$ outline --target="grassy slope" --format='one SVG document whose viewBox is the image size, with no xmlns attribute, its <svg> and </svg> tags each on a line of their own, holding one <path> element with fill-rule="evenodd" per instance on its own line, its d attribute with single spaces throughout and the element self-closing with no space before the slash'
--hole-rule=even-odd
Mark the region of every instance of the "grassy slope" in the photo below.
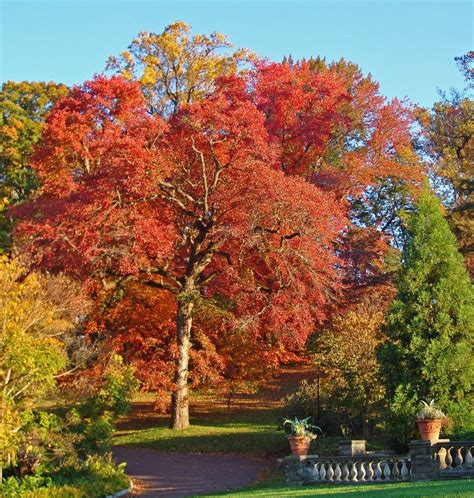
<svg viewBox="0 0 474 498">
<path fill-rule="evenodd" d="M 298 367 L 285 369 L 283 375 L 262 393 L 255 395 L 243 395 L 238 398 L 228 414 L 224 401 L 209 395 L 194 395 L 191 399 L 191 427 L 184 431 L 173 431 L 168 429 L 169 417 L 155 413 L 153 406 L 152 396 L 142 395 L 135 403 L 131 416 L 122 420 L 118 426 L 119 430 L 114 440 L 115 445 L 133 445 L 168 452 L 207 453 L 230 453 L 251 454 L 259 456 L 269 456 L 284 455 L 288 450 L 288 444 L 278 426 L 282 419 L 280 398 L 295 388 L 300 379 L 313 375 L 310 369 Z M 321 452 L 323 445 L 334 445 L 334 438 L 318 441 L 315 450 Z"/>
<path fill-rule="evenodd" d="M 470 498 L 474 497 L 474 481 L 470 480 L 461 481 L 434 481 L 428 482 L 361 485 L 352 486 L 340 485 L 309 486 L 301 487 L 288 487 L 280 482 L 267 482 L 260 485 L 235 492 L 216 494 L 207 496 L 236 497 L 278 498 L 283 497 L 316 497 L 323 496 L 357 498 L 406 498 L 429 497 L 429 496 Z"/>
<path fill-rule="evenodd" d="M 141 394 L 134 403 L 131 415 L 121 420 L 114 441 L 114 445 L 131 445 L 165 452 L 246 454 L 266 458 L 286 455 L 289 451 L 288 443 L 282 432 L 278 427 L 284 415 L 281 406 L 281 398 L 294 391 L 301 380 L 314 378 L 314 373 L 309 366 L 285 367 L 279 378 L 270 383 L 264 391 L 251 395 L 242 395 L 237 398 L 228 413 L 224 400 L 211 395 L 191 394 L 191 427 L 183 431 L 173 431 L 168 428 L 169 416 L 157 413 L 154 409 L 154 398 L 152 394 Z M 335 454 L 338 438 L 323 436 L 312 443 L 311 453 L 322 454 Z M 380 445 L 378 441 L 369 441 L 369 448 L 379 449 Z"/>
<path fill-rule="evenodd" d="M 114 440 L 114 444 L 127 445 L 127 444 L 169 452 L 202 453 L 239 453 L 267 455 L 284 451 L 287 444 L 281 433 L 277 431 L 277 417 L 266 414 L 266 416 L 256 420 L 243 420 L 241 416 L 237 417 L 231 416 L 227 417 L 217 416 L 192 420 L 192 425 L 189 429 L 177 432 L 167 428 L 168 420 L 159 420 L 156 427 L 120 433 Z"/>
</svg>

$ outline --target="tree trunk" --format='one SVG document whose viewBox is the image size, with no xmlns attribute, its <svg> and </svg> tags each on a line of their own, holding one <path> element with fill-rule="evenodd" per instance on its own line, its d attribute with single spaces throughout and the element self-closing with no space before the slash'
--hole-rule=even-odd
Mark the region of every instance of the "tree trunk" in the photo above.
<svg viewBox="0 0 474 498">
<path fill-rule="evenodd" d="M 171 422 L 170 427 L 173 429 L 182 430 L 189 427 L 189 409 L 188 386 L 188 376 L 189 354 L 191 333 L 192 321 L 192 313 L 194 305 L 193 301 L 182 301 L 178 300 L 178 305 L 176 323 L 176 327 L 178 351 L 178 356 L 174 382 L 175 383 L 174 390 L 171 401 Z"/>
<path fill-rule="evenodd" d="M 369 414 L 368 407 L 366 406 L 364 406 L 363 411 L 363 436 L 367 441 L 367 439 L 369 436 Z"/>
</svg>

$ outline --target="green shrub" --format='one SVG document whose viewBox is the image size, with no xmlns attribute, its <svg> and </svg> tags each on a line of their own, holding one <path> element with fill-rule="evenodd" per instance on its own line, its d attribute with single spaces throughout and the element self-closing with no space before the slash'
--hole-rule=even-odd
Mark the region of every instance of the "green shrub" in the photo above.
<svg viewBox="0 0 474 498">
<path fill-rule="evenodd" d="M 318 395 L 316 383 L 310 383 L 306 380 L 302 380 L 299 385 L 297 391 L 286 396 L 283 400 L 283 410 L 290 418 L 305 416 L 310 416 L 315 417 L 317 409 L 317 397 Z"/>
<path fill-rule="evenodd" d="M 282 402 L 283 406 L 282 411 L 282 416 L 295 417 L 302 417 L 311 416 L 313 420 L 321 427 L 325 434 L 346 436 L 350 433 L 357 433 L 357 431 L 362 425 L 362 421 L 350 416 L 339 404 L 324 392 L 319 393 L 320 398 L 319 401 L 320 412 L 318 414 L 318 390 L 316 381 L 312 383 L 305 380 L 300 382 L 297 390 L 283 398 Z"/>
<path fill-rule="evenodd" d="M 130 482 L 124 471 L 125 463 L 117 466 L 112 462 L 111 455 L 105 457 L 93 456 L 83 462 L 77 461 L 68 465 L 65 465 L 46 475 L 36 475 L 20 478 L 12 476 L 4 480 L 0 487 L 0 496 L 7 498 L 19 497 L 38 498 L 46 497 L 50 498 L 98 498 L 108 496 L 122 489 L 129 487 Z"/>
<path fill-rule="evenodd" d="M 23 495 L 26 493 L 34 491 L 41 488 L 49 488 L 53 486 L 53 482 L 51 477 L 47 477 L 34 475 L 26 476 L 21 479 L 15 476 L 11 476 L 4 480 L 0 486 L 1 496 L 5 498 L 15 497 Z"/>
<path fill-rule="evenodd" d="M 92 498 L 106 496 L 114 493 L 129 486 L 129 479 L 125 473 L 125 464 L 115 465 L 112 460 L 110 453 L 106 457 L 96 456 L 91 456 L 84 462 L 77 462 L 69 466 L 62 467 L 58 473 L 53 478 L 53 482 L 63 485 L 72 485 L 85 492 L 85 496 Z"/>
<path fill-rule="evenodd" d="M 23 498 L 88 498 L 88 495 L 82 490 L 72 486 L 62 486 L 55 488 L 44 488 L 33 491 L 22 495 Z"/>
<path fill-rule="evenodd" d="M 106 496 L 128 486 L 129 481 L 124 472 L 124 466 L 116 466 L 112 461 L 109 451 L 116 417 L 127 412 L 132 397 L 137 387 L 132 368 L 123 365 L 121 358 L 114 356 L 105 370 L 102 381 L 92 394 L 70 406 L 59 407 L 49 410 L 27 409 L 21 415 L 21 436 L 15 452 L 16 457 L 5 472 L 6 477 L 0 485 L 0 496 L 66 496 L 88 498 Z"/>
</svg>

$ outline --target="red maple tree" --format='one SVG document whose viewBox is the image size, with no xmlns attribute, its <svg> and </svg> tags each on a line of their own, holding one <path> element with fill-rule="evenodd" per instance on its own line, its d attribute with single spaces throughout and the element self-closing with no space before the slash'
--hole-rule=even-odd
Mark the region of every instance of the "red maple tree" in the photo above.
<svg viewBox="0 0 474 498">
<path fill-rule="evenodd" d="M 168 291 L 176 295 L 175 335 L 177 354 L 172 399 L 172 427 L 180 429 L 189 426 L 188 393 L 188 365 L 194 314 L 204 300 L 231 312 L 234 318 L 228 322 L 236 333 L 241 330 L 272 343 L 302 344 L 318 321 L 324 319 L 339 284 L 334 244 L 346 222 L 344 205 L 333 195 L 299 177 L 285 175 L 280 166 L 281 150 L 275 150 L 272 134 L 268 132 L 267 117 L 252 99 L 245 81 L 236 77 L 218 80 L 212 93 L 204 100 L 185 107 L 165 121 L 160 117 L 149 115 L 138 85 L 118 77 L 107 78 L 99 76 L 72 91 L 51 113 L 46 124 L 42 142 L 35 154 L 33 165 L 43 183 L 38 195 L 17 209 L 17 240 L 35 257 L 37 265 L 53 270 L 62 270 L 87 280 L 91 292 L 103 288 L 120 288 L 132 280 L 149 287 Z"/>
</svg>

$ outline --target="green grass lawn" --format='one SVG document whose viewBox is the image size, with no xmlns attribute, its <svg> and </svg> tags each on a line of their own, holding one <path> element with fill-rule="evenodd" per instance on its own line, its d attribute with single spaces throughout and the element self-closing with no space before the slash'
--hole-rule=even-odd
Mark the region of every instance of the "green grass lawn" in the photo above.
<svg viewBox="0 0 474 498">
<path fill-rule="evenodd" d="M 128 424 L 125 429 L 119 431 L 113 440 L 115 445 L 131 445 L 166 452 L 251 454 L 264 457 L 268 456 L 283 455 L 288 453 L 288 443 L 282 431 L 278 430 L 279 417 L 276 413 L 263 411 L 258 414 L 252 412 L 251 414 L 243 413 L 225 415 L 221 413 L 213 414 L 191 418 L 191 428 L 181 431 L 175 431 L 168 428 L 168 417 L 156 417 L 151 428 L 147 422 L 141 427 L 139 421 L 135 421 L 133 428 Z"/>
<path fill-rule="evenodd" d="M 191 418 L 191 428 L 181 431 L 175 431 L 168 428 L 169 418 L 155 415 L 152 420 L 145 420 L 135 419 L 124 424 L 116 434 L 114 438 L 114 445 L 130 445 L 165 452 L 247 454 L 265 458 L 272 458 L 289 454 L 290 450 L 287 440 L 282 430 L 277 427 L 281 420 L 281 415 L 278 411 L 270 410 L 253 410 L 249 412 L 240 412 L 227 414 L 220 412 L 214 414 L 210 413 Z M 340 438 L 323 436 L 312 442 L 311 453 L 324 454 L 330 454 L 337 451 L 337 443 Z"/>
<path fill-rule="evenodd" d="M 256 486 L 239 491 L 215 494 L 205 496 L 236 497 L 265 497 L 269 498 L 292 497 L 316 497 L 323 496 L 357 498 L 386 498 L 414 498 L 435 496 L 442 497 L 455 497 L 470 498 L 474 497 L 474 480 L 438 481 L 408 483 L 378 484 L 349 486 L 343 485 L 329 485 L 294 487 L 285 486 L 281 480 L 266 482 Z"/>
<path fill-rule="evenodd" d="M 175 431 L 168 428 L 169 416 L 157 413 L 154 409 L 154 394 L 141 393 L 134 403 L 132 413 L 120 421 L 113 445 L 130 445 L 164 452 L 246 454 L 266 458 L 274 458 L 289 454 L 289 444 L 280 426 L 284 415 L 278 400 L 262 398 L 258 395 L 244 396 L 227 412 L 225 404 L 211 395 L 193 393 L 191 399 L 191 427 L 183 431 Z M 339 437 L 326 437 L 324 434 L 313 441 L 310 452 L 322 455 L 337 453 Z M 368 442 L 368 448 L 373 450 L 383 448 L 384 444 L 375 439 Z M 289 387 L 283 384 L 283 389 Z"/>
</svg>

